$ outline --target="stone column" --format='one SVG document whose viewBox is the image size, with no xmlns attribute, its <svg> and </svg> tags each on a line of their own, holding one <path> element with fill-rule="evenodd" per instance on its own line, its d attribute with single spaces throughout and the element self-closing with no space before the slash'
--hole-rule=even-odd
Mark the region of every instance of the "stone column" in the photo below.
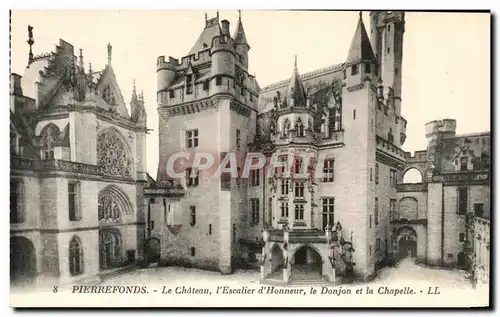
<svg viewBox="0 0 500 317">
<path fill-rule="evenodd" d="M 289 245 L 289 232 L 285 230 L 284 235 L 284 245 L 288 246 L 284 251 L 285 267 L 284 265 L 283 272 L 283 279 L 284 283 L 288 284 L 291 274 L 291 264 L 290 262 L 288 249 Z"/>
<path fill-rule="evenodd" d="M 269 252 L 269 247 L 268 243 L 269 237 L 269 232 L 266 228 L 263 232 L 263 237 L 264 245 L 262 248 L 262 253 L 263 259 L 262 263 L 260 267 L 260 281 L 264 280 L 268 274 L 270 266 L 271 257 L 268 258 Z"/>
</svg>

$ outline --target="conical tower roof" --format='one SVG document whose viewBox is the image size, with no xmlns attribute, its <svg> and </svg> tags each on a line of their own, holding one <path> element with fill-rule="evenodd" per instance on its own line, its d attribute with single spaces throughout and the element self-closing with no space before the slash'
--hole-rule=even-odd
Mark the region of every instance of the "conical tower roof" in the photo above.
<svg viewBox="0 0 500 317">
<path fill-rule="evenodd" d="M 291 106 L 290 101 L 293 100 L 293 107 L 306 107 L 306 102 L 307 98 L 304 87 L 303 87 L 297 65 L 297 56 L 295 56 L 295 60 L 294 67 L 290 81 L 288 85 L 284 99 L 284 102 L 289 106 Z"/>
<path fill-rule="evenodd" d="M 237 24 L 237 26 L 233 37 L 235 45 L 247 45 L 250 49 L 250 47 L 247 40 L 241 18 L 241 11 L 239 11 L 239 18 Z"/>
<path fill-rule="evenodd" d="M 363 61 L 376 61 L 376 58 L 373 52 L 366 29 L 363 22 L 362 18 L 362 14 L 360 11 L 358 23 L 352 40 L 346 61 L 346 65 L 347 64 Z"/>
</svg>

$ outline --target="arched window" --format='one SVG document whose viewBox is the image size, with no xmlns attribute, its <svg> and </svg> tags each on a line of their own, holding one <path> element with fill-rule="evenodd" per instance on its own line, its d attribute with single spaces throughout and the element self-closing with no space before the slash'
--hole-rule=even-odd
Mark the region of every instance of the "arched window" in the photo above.
<svg viewBox="0 0 500 317">
<path fill-rule="evenodd" d="M 100 134 L 97 141 L 97 151 L 98 165 L 102 167 L 105 174 L 115 176 L 123 176 L 127 177 L 131 176 L 131 162 L 128 156 L 127 146 L 116 130 L 112 129 L 108 129 Z"/>
<path fill-rule="evenodd" d="M 100 268 L 105 269 L 116 266 L 122 265 L 121 248 L 121 237 L 118 231 L 114 230 L 106 229 L 99 232 Z"/>
<path fill-rule="evenodd" d="M 82 274 L 84 271 L 83 253 L 83 249 L 81 241 L 77 236 L 74 236 L 70 242 L 69 251 L 69 265 L 70 275 L 74 276 Z"/>
<path fill-rule="evenodd" d="M 59 128 L 55 125 L 51 123 L 48 125 L 43 129 L 41 137 L 42 137 L 41 142 L 42 155 L 42 159 L 54 159 L 54 149 L 56 145 L 56 142 L 60 134 Z"/>
<path fill-rule="evenodd" d="M 284 137 L 288 137 L 288 134 L 290 129 L 290 125 L 291 125 L 289 120 L 287 118 L 284 123 L 283 130 L 283 135 Z"/>
<path fill-rule="evenodd" d="M 111 185 L 104 189 L 99 193 L 98 202 L 98 219 L 100 223 L 116 223 L 120 222 L 124 214 L 132 213 L 132 206 L 126 194 L 121 190 L 115 186 Z"/>
<path fill-rule="evenodd" d="M 300 118 L 297 121 L 296 127 L 297 131 L 297 136 L 299 137 L 303 137 L 304 135 L 304 126 Z"/>
<path fill-rule="evenodd" d="M 296 158 L 294 162 L 293 171 L 294 174 L 300 174 L 301 172 L 302 159 L 300 158 Z"/>
</svg>

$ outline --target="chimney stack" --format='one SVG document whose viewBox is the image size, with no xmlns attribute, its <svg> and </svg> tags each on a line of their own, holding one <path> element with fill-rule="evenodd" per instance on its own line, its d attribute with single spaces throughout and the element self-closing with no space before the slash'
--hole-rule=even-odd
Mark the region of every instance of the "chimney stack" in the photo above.
<svg viewBox="0 0 500 317">
<path fill-rule="evenodd" d="M 227 20 L 223 20 L 222 22 L 221 20 L 222 28 L 222 34 L 225 35 L 229 36 L 230 34 L 230 22 Z"/>
</svg>

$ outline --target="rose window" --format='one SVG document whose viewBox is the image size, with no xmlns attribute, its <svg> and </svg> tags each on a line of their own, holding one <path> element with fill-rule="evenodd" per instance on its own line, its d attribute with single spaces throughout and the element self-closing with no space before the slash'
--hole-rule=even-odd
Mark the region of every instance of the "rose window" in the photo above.
<svg viewBox="0 0 500 317">
<path fill-rule="evenodd" d="M 98 138 L 97 153 L 98 165 L 102 167 L 105 174 L 115 176 L 124 176 L 128 177 L 131 176 L 131 164 L 127 154 L 127 150 L 123 141 L 114 131 L 104 131 Z"/>
</svg>

